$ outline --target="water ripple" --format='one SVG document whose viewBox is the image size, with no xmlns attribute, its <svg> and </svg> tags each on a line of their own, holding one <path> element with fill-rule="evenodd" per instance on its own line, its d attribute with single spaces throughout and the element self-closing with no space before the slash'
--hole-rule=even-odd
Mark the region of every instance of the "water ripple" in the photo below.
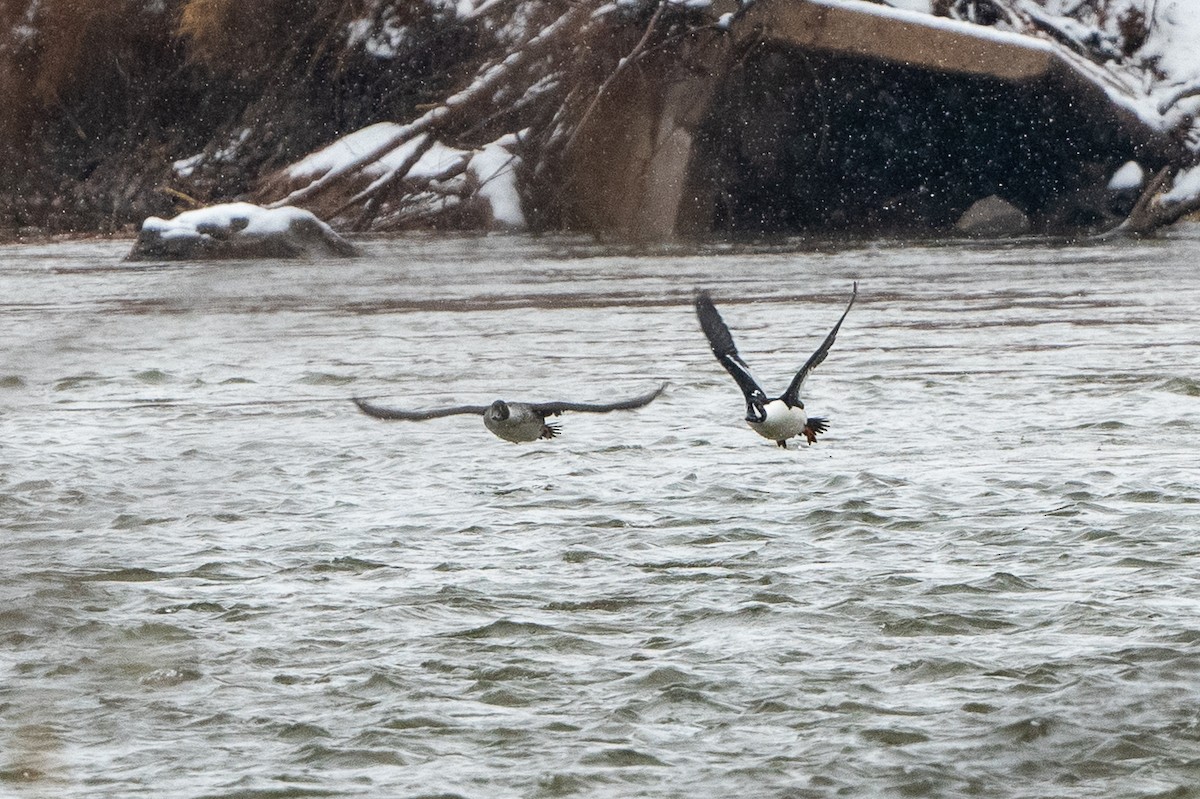
<svg viewBox="0 0 1200 799">
<path fill-rule="evenodd" d="M 1196 779 L 1200 500 L 1193 463 L 1200 445 L 1194 316 L 1200 297 L 1194 226 L 1153 241 L 1114 244 L 846 242 L 827 247 L 797 242 L 632 252 L 561 238 L 368 239 L 367 257 L 345 266 L 269 262 L 134 269 L 117 265 L 128 243 L 70 243 L 0 251 L 6 355 L 0 370 L 0 505 L 6 528 L 0 575 L 0 788 L 19 795 L 199 797 L 918 796 L 1192 796 Z M 745 427 L 741 398 L 699 334 L 689 302 L 696 285 L 713 289 L 758 377 L 778 391 L 824 334 L 856 278 L 861 295 L 830 357 L 805 385 L 807 406 L 832 424 L 818 444 L 780 450 Z M 566 414 L 562 438 L 518 446 L 492 438 L 475 417 L 381 424 L 354 409 L 351 393 L 406 407 L 624 395 L 670 380 L 660 400 L 631 414 Z"/>
</svg>

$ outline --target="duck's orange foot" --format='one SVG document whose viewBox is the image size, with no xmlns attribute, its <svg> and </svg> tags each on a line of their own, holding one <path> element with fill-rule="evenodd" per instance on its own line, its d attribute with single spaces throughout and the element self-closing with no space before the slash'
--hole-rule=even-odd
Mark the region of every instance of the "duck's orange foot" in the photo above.
<svg viewBox="0 0 1200 799">
<path fill-rule="evenodd" d="M 810 417 L 802 431 L 808 443 L 811 444 L 815 443 L 817 435 L 825 433 L 828 428 L 828 421 L 820 417 Z"/>
</svg>

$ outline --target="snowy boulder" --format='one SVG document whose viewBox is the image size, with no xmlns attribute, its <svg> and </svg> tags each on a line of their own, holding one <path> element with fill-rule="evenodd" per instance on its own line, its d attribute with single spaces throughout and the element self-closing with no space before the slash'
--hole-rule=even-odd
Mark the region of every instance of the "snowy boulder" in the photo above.
<svg viewBox="0 0 1200 799">
<path fill-rule="evenodd" d="M 1128 161 L 1112 175 L 1104 189 L 1103 206 L 1109 216 L 1123 218 L 1130 213 L 1141 194 L 1147 179 L 1143 169 L 1136 161 Z"/>
<path fill-rule="evenodd" d="M 976 237 L 999 237 L 1019 235 L 1029 232 L 1030 220 L 1019 208 L 995 195 L 991 195 L 973 203 L 962 215 L 955 225 L 956 230 L 966 235 Z"/>
<path fill-rule="evenodd" d="M 1128 161 L 1119 168 L 1111 177 L 1107 185 L 1107 190 L 1114 193 L 1129 193 L 1136 194 L 1140 192 L 1145 182 L 1145 173 L 1142 167 L 1135 161 Z"/>
<path fill-rule="evenodd" d="M 247 203 L 229 203 L 184 212 L 169 220 L 151 216 L 144 223 L 127 261 L 250 258 L 348 257 L 358 254 L 354 247 L 309 211 L 289 206 L 270 209 Z"/>
</svg>

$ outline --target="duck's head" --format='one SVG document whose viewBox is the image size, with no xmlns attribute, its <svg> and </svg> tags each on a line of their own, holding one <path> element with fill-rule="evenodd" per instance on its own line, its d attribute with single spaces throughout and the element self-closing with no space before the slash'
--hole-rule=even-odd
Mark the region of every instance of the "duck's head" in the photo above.
<svg viewBox="0 0 1200 799">
<path fill-rule="evenodd" d="M 760 423 L 764 422 L 766 418 L 765 406 L 767 402 L 767 398 L 760 392 L 756 392 L 747 399 L 747 412 L 745 417 L 747 422 Z"/>
<path fill-rule="evenodd" d="M 489 408 L 489 415 L 494 419 L 503 421 L 508 419 L 510 415 L 510 409 L 507 403 L 502 400 L 495 400 Z"/>
</svg>

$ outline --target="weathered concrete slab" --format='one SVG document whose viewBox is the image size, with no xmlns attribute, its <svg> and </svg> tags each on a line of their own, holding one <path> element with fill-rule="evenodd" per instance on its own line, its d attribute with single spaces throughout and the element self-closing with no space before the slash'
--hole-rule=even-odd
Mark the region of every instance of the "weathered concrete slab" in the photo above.
<svg viewBox="0 0 1200 799">
<path fill-rule="evenodd" d="M 987 28 L 868 3 L 830 4 L 801 0 L 758 0 L 734 28 L 735 37 L 742 41 L 752 37 L 775 41 L 798 47 L 872 58 L 945 72 L 988 76 L 1010 81 L 1025 81 L 1045 76 L 1053 66 L 1056 56 L 1053 48 L 1032 38 L 1000 32 Z"/>
<path fill-rule="evenodd" d="M 568 228 L 613 234 L 632 240 L 666 240 L 676 235 L 682 210 L 695 204 L 688 196 L 695 132 L 704 118 L 723 71 L 728 48 L 723 39 L 710 39 L 683 45 L 691 51 L 680 64 L 678 51 L 669 58 L 648 59 L 631 67 L 599 101 L 581 135 L 580 142 L 568 164 L 567 180 L 576 190 L 563 192 L 567 205 L 563 212 Z"/>
</svg>

